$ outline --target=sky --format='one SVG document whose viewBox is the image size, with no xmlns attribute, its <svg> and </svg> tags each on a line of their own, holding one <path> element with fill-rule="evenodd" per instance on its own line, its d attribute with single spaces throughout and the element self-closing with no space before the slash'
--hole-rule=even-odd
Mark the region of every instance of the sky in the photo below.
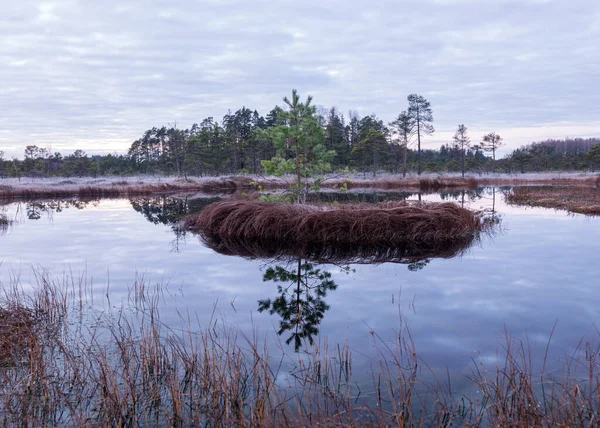
<svg viewBox="0 0 600 428">
<path fill-rule="evenodd" d="M 373 1 L 343 0 L 262 1 L 60 0 L 52 1 L 0 0 L 3 12 L 0 16 L 0 149 L 6 157 L 22 157 L 25 145 L 33 144 L 66 154 L 80 148 L 89 154 L 122 153 L 149 127 L 173 124 L 185 129 L 209 116 L 219 120 L 229 111 L 245 106 L 265 115 L 295 88 L 302 95 L 313 95 L 315 103 L 326 108 L 335 106 L 342 112 L 356 111 L 362 116 L 374 113 L 388 123 L 407 107 L 407 95 L 421 93 L 431 104 L 436 132 L 425 138 L 424 148 L 435 148 L 450 141 L 459 123 L 467 126 L 472 142 L 478 142 L 486 132 L 498 132 L 507 143 L 500 155 L 529 142 L 551 138 L 600 137 L 600 0 L 463 0 Z"/>
</svg>

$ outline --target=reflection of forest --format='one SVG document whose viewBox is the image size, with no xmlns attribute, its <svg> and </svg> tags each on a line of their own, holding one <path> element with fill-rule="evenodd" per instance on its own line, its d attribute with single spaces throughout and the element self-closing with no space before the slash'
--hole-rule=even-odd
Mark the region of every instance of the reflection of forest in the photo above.
<svg viewBox="0 0 600 428">
<path fill-rule="evenodd" d="M 449 190 L 439 192 L 440 198 L 444 201 L 455 201 L 464 203 L 466 201 L 473 202 L 479 200 L 483 198 L 486 192 L 486 188 L 480 188 L 476 189 L 471 189 Z"/>
<path fill-rule="evenodd" d="M 405 192 L 378 192 L 372 191 L 366 192 L 353 191 L 349 192 L 322 192 L 309 194 L 308 201 L 311 202 L 334 203 L 366 203 L 375 204 L 388 201 L 402 201 L 414 197 L 417 193 Z"/>
<path fill-rule="evenodd" d="M 65 200 L 53 200 L 41 202 L 28 202 L 24 204 L 24 208 L 28 219 L 33 220 L 37 220 L 41 218 L 43 214 L 45 214 L 51 217 L 55 213 L 59 213 L 70 208 L 74 208 L 81 211 L 89 206 L 98 206 L 100 200 L 89 200 L 85 201 L 73 199 L 67 199 Z M 22 209 L 23 205 L 20 203 L 17 208 L 17 216 Z"/>
<path fill-rule="evenodd" d="M 212 203 L 220 200 L 220 198 L 208 198 L 186 197 L 177 198 L 164 196 L 151 198 L 143 197 L 129 199 L 134 210 L 142 214 L 146 220 L 154 224 L 159 224 L 172 225 L 181 220 L 183 216 L 201 211 L 204 208 Z"/>
<path fill-rule="evenodd" d="M 180 242 L 185 240 L 186 231 L 175 224 L 185 216 L 194 213 L 199 212 L 207 206 L 214 202 L 218 201 L 222 198 L 202 198 L 185 196 L 183 197 L 174 197 L 161 196 L 153 198 L 141 197 L 130 199 L 131 206 L 136 211 L 142 214 L 146 220 L 154 224 L 162 224 L 170 226 L 175 237 L 172 243 L 173 251 L 179 252 L 180 248 Z"/>
</svg>

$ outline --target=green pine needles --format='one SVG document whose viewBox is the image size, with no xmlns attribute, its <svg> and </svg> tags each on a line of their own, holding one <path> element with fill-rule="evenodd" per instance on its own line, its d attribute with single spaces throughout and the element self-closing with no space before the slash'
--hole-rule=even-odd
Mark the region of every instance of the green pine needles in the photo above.
<svg viewBox="0 0 600 428">
<path fill-rule="evenodd" d="M 296 178 L 289 190 L 294 200 L 298 203 L 304 203 L 308 194 L 311 190 L 317 190 L 322 179 L 318 176 L 331 171 L 331 162 L 336 154 L 334 150 L 326 150 L 325 145 L 326 135 L 316 113 L 316 107 L 311 105 L 312 97 L 308 96 L 306 102 L 300 102 L 300 97 L 295 89 L 293 90 L 291 100 L 286 97 L 283 99 L 288 109 L 276 108 L 278 125 L 263 132 L 266 137 L 272 140 L 276 148 L 276 156 L 269 160 L 261 161 L 266 173 L 281 176 L 287 174 L 293 174 Z"/>
</svg>

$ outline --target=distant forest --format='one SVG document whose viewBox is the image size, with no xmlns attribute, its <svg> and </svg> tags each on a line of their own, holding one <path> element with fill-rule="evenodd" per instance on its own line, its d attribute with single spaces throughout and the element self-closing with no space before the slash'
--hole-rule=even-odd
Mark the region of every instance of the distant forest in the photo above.
<svg viewBox="0 0 600 428">
<path fill-rule="evenodd" d="M 447 173 L 464 172 L 474 174 L 489 172 L 518 173 L 545 171 L 594 171 L 600 169 L 600 138 L 552 140 L 531 143 L 514 151 L 502 159 L 495 159 L 496 149 L 502 146 L 502 137 L 491 132 L 479 141 L 472 141 L 465 125 L 459 125 L 453 139 L 438 149 L 419 150 L 419 141 L 434 132 L 431 107 L 421 96 L 415 98 L 425 110 L 416 110 L 409 95 L 409 106 L 393 122 L 386 124 L 375 115 L 360 117 L 355 113 L 343 114 L 336 108 L 320 109 L 317 117 L 325 135 L 323 143 L 326 149 L 335 151 L 335 156 L 331 162 L 332 171 L 372 174 L 387 173 L 399 174 L 404 172 Z M 24 148 L 24 159 L 6 159 L 0 150 L 0 177 L 100 176 L 105 175 L 127 176 L 143 174 L 190 176 L 217 176 L 227 174 L 263 174 L 262 160 L 270 160 L 275 154 L 275 148 L 265 129 L 282 124 L 279 118 L 280 107 L 276 107 L 263 117 L 256 111 L 243 107 L 237 111 L 227 113 L 220 122 L 210 117 L 184 130 L 174 125 L 152 128 L 142 133 L 141 137 L 133 142 L 126 154 L 88 155 L 80 150 L 65 156 L 34 145 Z"/>
</svg>

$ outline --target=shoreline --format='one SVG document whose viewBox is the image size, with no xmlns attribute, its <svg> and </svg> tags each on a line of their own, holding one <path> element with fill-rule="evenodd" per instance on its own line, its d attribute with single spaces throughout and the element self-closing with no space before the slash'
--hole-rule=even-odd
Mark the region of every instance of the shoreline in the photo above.
<svg viewBox="0 0 600 428">
<path fill-rule="evenodd" d="M 0 179 L 0 200 L 77 197 L 88 198 L 108 198 L 183 193 L 233 194 L 237 192 L 249 192 L 284 189 L 290 185 L 290 177 L 227 176 L 219 177 L 199 177 L 184 179 L 180 177 L 139 177 L 68 178 L 64 177 L 50 178 Z M 450 175 L 446 176 L 434 175 L 411 176 L 404 178 L 387 174 L 368 178 L 356 174 L 345 176 L 332 175 L 325 177 L 321 186 L 323 191 L 332 190 L 341 191 L 361 189 L 379 190 L 402 189 L 414 191 L 431 192 L 447 189 L 471 189 L 490 186 L 549 186 L 600 187 L 600 174 L 557 173 L 555 174 L 532 174 L 514 175 L 498 174 L 478 176 L 472 175 L 464 177 Z"/>
</svg>

